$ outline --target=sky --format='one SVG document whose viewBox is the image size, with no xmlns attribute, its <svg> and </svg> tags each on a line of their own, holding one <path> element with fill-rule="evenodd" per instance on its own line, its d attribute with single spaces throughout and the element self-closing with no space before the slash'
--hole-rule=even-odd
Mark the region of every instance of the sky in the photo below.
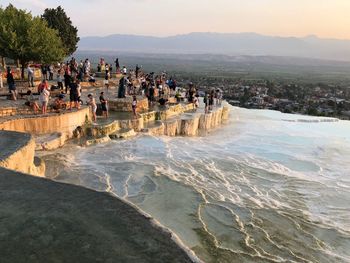
<svg viewBox="0 0 350 263">
<path fill-rule="evenodd" d="M 350 0 L 220 0 L 64 0 L 60 1 L 48 0 L 0 0 L 0 5 L 4 7 L 11 3 L 19 8 L 26 9 L 36 15 L 41 14 L 45 8 L 61 5 L 72 20 L 74 25 L 78 27 L 80 36 L 103 36 L 113 34 L 130 34 L 160 36 L 166 36 L 196 32 L 216 32 L 229 33 L 252 32 L 275 36 L 292 36 L 301 37 L 309 35 L 316 35 L 323 38 L 350 39 Z"/>
</svg>

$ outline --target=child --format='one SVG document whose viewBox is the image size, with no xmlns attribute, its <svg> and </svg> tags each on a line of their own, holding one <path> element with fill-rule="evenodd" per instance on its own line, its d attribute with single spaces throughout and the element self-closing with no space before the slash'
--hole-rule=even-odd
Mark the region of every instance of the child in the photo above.
<svg viewBox="0 0 350 263">
<path fill-rule="evenodd" d="M 137 116 L 136 112 L 137 106 L 137 99 L 135 95 L 134 94 L 132 104 L 132 108 L 134 116 L 135 118 Z"/>
<path fill-rule="evenodd" d="M 96 123 L 96 113 L 97 107 L 95 99 L 91 93 L 89 95 L 88 93 L 88 97 L 89 101 L 88 99 L 87 103 L 90 107 L 91 106 L 92 113 L 93 117 L 93 121 L 95 125 Z"/>
<path fill-rule="evenodd" d="M 49 100 L 50 93 L 47 88 L 44 88 L 41 92 L 39 98 L 40 103 L 41 101 L 41 106 L 42 114 L 46 114 L 47 112 L 47 107 Z"/>
<path fill-rule="evenodd" d="M 31 91 L 32 90 L 28 90 L 27 92 L 27 96 L 26 100 L 25 105 L 29 107 L 33 110 L 36 115 L 39 110 L 39 107 L 35 100 L 35 99 Z"/>
</svg>

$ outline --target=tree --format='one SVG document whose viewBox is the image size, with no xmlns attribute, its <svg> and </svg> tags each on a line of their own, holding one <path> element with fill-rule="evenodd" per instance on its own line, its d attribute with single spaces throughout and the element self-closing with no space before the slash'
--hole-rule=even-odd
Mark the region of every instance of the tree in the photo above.
<svg viewBox="0 0 350 263">
<path fill-rule="evenodd" d="M 22 78 L 24 78 L 24 69 L 29 62 L 50 63 L 61 61 L 65 55 L 63 45 L 57 31 L 48 27 L 46 22 L 39 17 L 34 17 L 28 12 L 16 8 L 11 4 L 4 9 L 0 8 L 0 21 L 2 21 L 0 25 L 0 56 L 7 57 L 19 61 L 22 67 Z"/>
<path fill-rule="evenodd" d="M 77 47 L 77 43 L 78 43 L 80 39 L 77 35 L 78 31 L 77 28 L 72 25 L 72 21 L 67 15 L 62 7 L 58 6 L 56 9 L 52 8 L 53 9 L 45 9 L 44 13 L 42 16 L 43 19 L 47 21 L 49 27 L 58 31 L 61 39 L 66 50 L 66 57 L 72 54 L 76 51 Z"/>
</svg>

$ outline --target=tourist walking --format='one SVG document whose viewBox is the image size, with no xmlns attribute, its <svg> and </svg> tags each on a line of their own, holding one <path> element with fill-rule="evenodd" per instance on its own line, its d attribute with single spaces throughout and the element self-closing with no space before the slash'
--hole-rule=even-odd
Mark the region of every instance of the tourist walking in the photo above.
<svg viewBox="0 0 350 263">
<path fill-rule="evenodd" d="M 103 116 L 106 118 L 108 118 L 108 106 L 107 102 L 108 103 L 104 96 L 104 92 L 101 92 L 100 95 L 99 100 L 100 100 Z"/>
<path fill-rule="evenodd" d="M 95 125 L 96 123 L 96 117 L 97 105 L 95 99 L 91 93 L 89 94 L 88 95 L 88 99 L 87 103 L 90 107 L 92 112 L 93 117 L 93 121 Z"/>
<path fill-rule="evenodd" d="M 28 79 L 29 87 L 34 87 L 34 70 L 28 65 L 27 69 Z"/>
<path fill-rule="evenodd" d="M 11 99 L 16 101 L 17 99 L 17 95 L 18 95 L 15 82 L 13 75 L 13 74 L 10 67 L 8 67 L 7 70 L 7 82 L 9 90 L 9 92 L 11 95 Z"/>
<path fill-rule="evenodd" d="M 46 114 L 47 112 L 47 108 L 49 100 L 50 93 L 47 87 L 46 87 L 42 89 L 39 96 L 39 101 L 41 104 L 41 106 L 42 114 Z"/>
</svg>

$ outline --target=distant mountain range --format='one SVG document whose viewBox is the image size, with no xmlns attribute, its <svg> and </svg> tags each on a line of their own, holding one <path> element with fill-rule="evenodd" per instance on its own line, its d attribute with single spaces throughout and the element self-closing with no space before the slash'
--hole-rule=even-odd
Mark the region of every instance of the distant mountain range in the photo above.
<svg viewBox="0 0 350 263">
<path fill-rule="evenodd" d="M 269 56 L 290 56 L 295 57 L 350 61 L 350 40 L 324 39 L 313 36 L 309 36 L 301 38 L 293 37 L 279 37 L 267 36 L 254 33 L 232 33 L 228 34 L 222 33 L 192 33 L 188 34 L 167 37 L 158 37 L 116 34 L 103 37 L 82 37 L 79 43 L 79 51 L 109 51 L 149 53 L 186 54 L 219 54 L 230 55 Z"/>
</svg>

